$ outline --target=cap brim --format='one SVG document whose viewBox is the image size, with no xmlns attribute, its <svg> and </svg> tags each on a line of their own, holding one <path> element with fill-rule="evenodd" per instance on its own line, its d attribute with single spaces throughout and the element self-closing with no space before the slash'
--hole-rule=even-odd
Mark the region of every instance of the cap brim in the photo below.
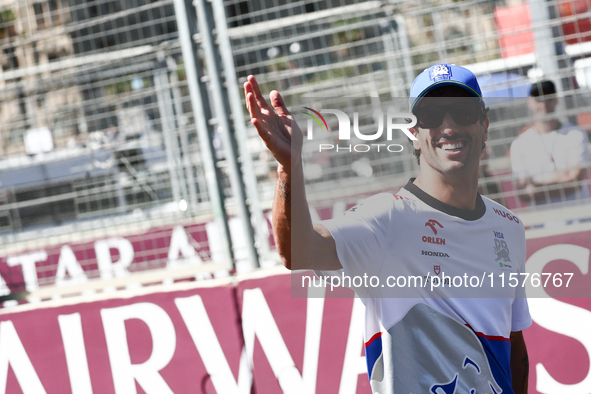
<svg viewBox="0 0 591 394">
<path fill-rule="evenodd" d="M 426 89 L 414 100 L 410 110 L 412 112 L 421 99 L 431 91 L 437 88 L 444 86 L 448 86 L 452 85 L 455 86 L 459 86 L 463 88 L 470 93 L 475 97 L 482 98 L 482 97 L 477 91 L 473 89 L 469 86 L 461 82 L 450 80 L 446 80 L 448 81 L 443 81 L 437 82 L 431 85 Z"/>
</svg>

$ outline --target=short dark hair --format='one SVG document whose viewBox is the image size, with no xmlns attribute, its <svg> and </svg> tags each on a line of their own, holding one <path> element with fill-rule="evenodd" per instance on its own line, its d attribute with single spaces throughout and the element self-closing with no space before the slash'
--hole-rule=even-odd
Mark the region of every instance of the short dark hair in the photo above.
<svg viewBox="0 0 591 394">
<path fill-rule="evenodd" d="M 424 97 L 453 97 L 459 95 L 460 97 L 464 96 L 469 97 L 474 97 L 471 93 L 465 89 L 459 86 L 447 85 L 432 90 Z M 484 107 L 484 103 L 482 103 L 482 113 L 480 119 L 481 124 L 488 118 L 488 114 L 489 108 Z M 417 162 L 420 166 L 420 150 L 414 149 L 413 153 L 417 160 Z M 409 141 L 412 147 L 412 141 L 409 137 Z M 418 108 L 418 105 L 415 107 Z"/>
<path fill-rule="evenodd" d="M 556 88 L 554 82 L 550 80 L 545 80 L 534 83 L 531 87 L 530 90 L 530 97 L 536 97 L 548 95 L 556 94 Z"/>
</svg>

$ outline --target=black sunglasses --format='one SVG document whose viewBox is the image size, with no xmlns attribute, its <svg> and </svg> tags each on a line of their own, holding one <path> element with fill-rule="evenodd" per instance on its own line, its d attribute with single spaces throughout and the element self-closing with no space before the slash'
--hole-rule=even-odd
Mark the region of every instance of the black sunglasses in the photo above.
<svg viewBox="0 0 591 394">
<path fill-rule="evenodd" d="M 454 104 L 446 105 L 428 106 L 416 109 L 414 113 L 417 118 L 417 123 L 422 128 L 429 129 L 439 127 L 442 123 L 446 113 L 449 113 L 456 124 L 460 126 L 466 126 L 475 124 L 481 117 L 484 113 L 481 105 L 475 104 L 464 104 Z"/>
</svg>

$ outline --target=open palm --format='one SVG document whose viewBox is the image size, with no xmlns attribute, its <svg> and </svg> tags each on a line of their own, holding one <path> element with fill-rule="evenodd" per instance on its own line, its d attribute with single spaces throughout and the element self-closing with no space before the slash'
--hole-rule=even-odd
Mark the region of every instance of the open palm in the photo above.
<svg viewBox="0 0 591 394">
<path fill-rule="evenodd" d="M 250 75 L 244 85 L 247 108 L 250 114 L 252 123 L 256 128 L 259 135 L 275 158 L 284 169 L 289 171 L 292 165 L 301 159 L 303 136 L 299 127 L 288 110 L 280 94 L 276 91 L 272 91 L 270 94 L 271 107 L 267 102 L 262 95 L 257 82 L 254 76 Z"/>
</svg>

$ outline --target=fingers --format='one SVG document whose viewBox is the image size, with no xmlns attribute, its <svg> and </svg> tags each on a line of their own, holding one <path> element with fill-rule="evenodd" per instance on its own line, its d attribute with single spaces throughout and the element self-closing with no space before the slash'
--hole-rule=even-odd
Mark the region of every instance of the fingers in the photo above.
<svg viewBox="0 0 591 394">
<path fill-rule="evenodd" d="M 292 119 L 281 95 L 276 91 L 272 91 L 270 95 L 271 103 L 273 107 L 269 106 L 260 93 L 260 89 L 254 77 L 250 75 L 244 85 L 246 100 L 246 105 L 250 115 L 252 124 L 256 127 L 261 137 L 268 146 L 275 144 L 278 138 L 280 139 L 291 140 L 290 131 Z"/>
<path fill-rule="evenodd" d="M 294 126 L 297 133 L 301 133 L 290 114 L 281 95 L 276 91 L 271 91 L 270 98 L 271 107 L 263 97 L 256 79 L 251 74 L 244 84 L 246 103 L 251 119 L 251 123 L 256 129 L 261 139 L 277 160 L 285 165 L 290 165 L 291 161 L 291 134 Z"/>
<path fill-rule="evenodd" d="M 252 111 L 253 106 L 251 101 L 254 101 L 254 91 L 251 83 L 247 81 L 247 82 L 244 83 L 244 90 L 246 101 L 246 106 L 251 116 L 251 118 L 253 114 Z M 249 95 L 252 96 L 252 100 L 249 99 Z"/>
<path fill-rule="evenodd" d="M 257 100 L 263 100 L 264 102 L 264 98 L 260 90 L 260 88 L 256 79 L 253 75 L 250 75 L 247 77 L 248 83 L 249 81 L 253 89 L 255 96 Z"/>
<path fill-rule="evenodd" d="M 286 106 L 282 97 L 278 92 L 274 90 L 270 94 L 271 103 L 273 107 L 280 116 L 285 116 L 290 115 L 290 113 Z"/>
<path fill-rule="evenodd" d="M 260 136 L 268 147 L 273 145 L 277 139 L 273 134 L 271 130 L 268 126 L 268 120 L 263 115 L 253 92 L 247 90 L 248 92 L 246 96 L 247 107 L 249 111 L 251 118 L 251 122 L 257 130 Z"/>
<path fill-rule="evenodd" d="M 259 86 L 257 81 L 255 77 L 251 75 L 247 76 L 247 80 L 250 85 L 249 89 L 253 89 L 251 90 L 254 95 L 256 101 L 261 108 L 266 108 L 270 109 L 270 108 L 262 94 Z"/>
<path fill-rule="evenodd" d="M 260 117 L 260 109 L 255 99 L 254 94 L 246 89 L 246 85 L 245 83 L 246 101 L 246 106 L 252 119 Z"/>
</svg>

